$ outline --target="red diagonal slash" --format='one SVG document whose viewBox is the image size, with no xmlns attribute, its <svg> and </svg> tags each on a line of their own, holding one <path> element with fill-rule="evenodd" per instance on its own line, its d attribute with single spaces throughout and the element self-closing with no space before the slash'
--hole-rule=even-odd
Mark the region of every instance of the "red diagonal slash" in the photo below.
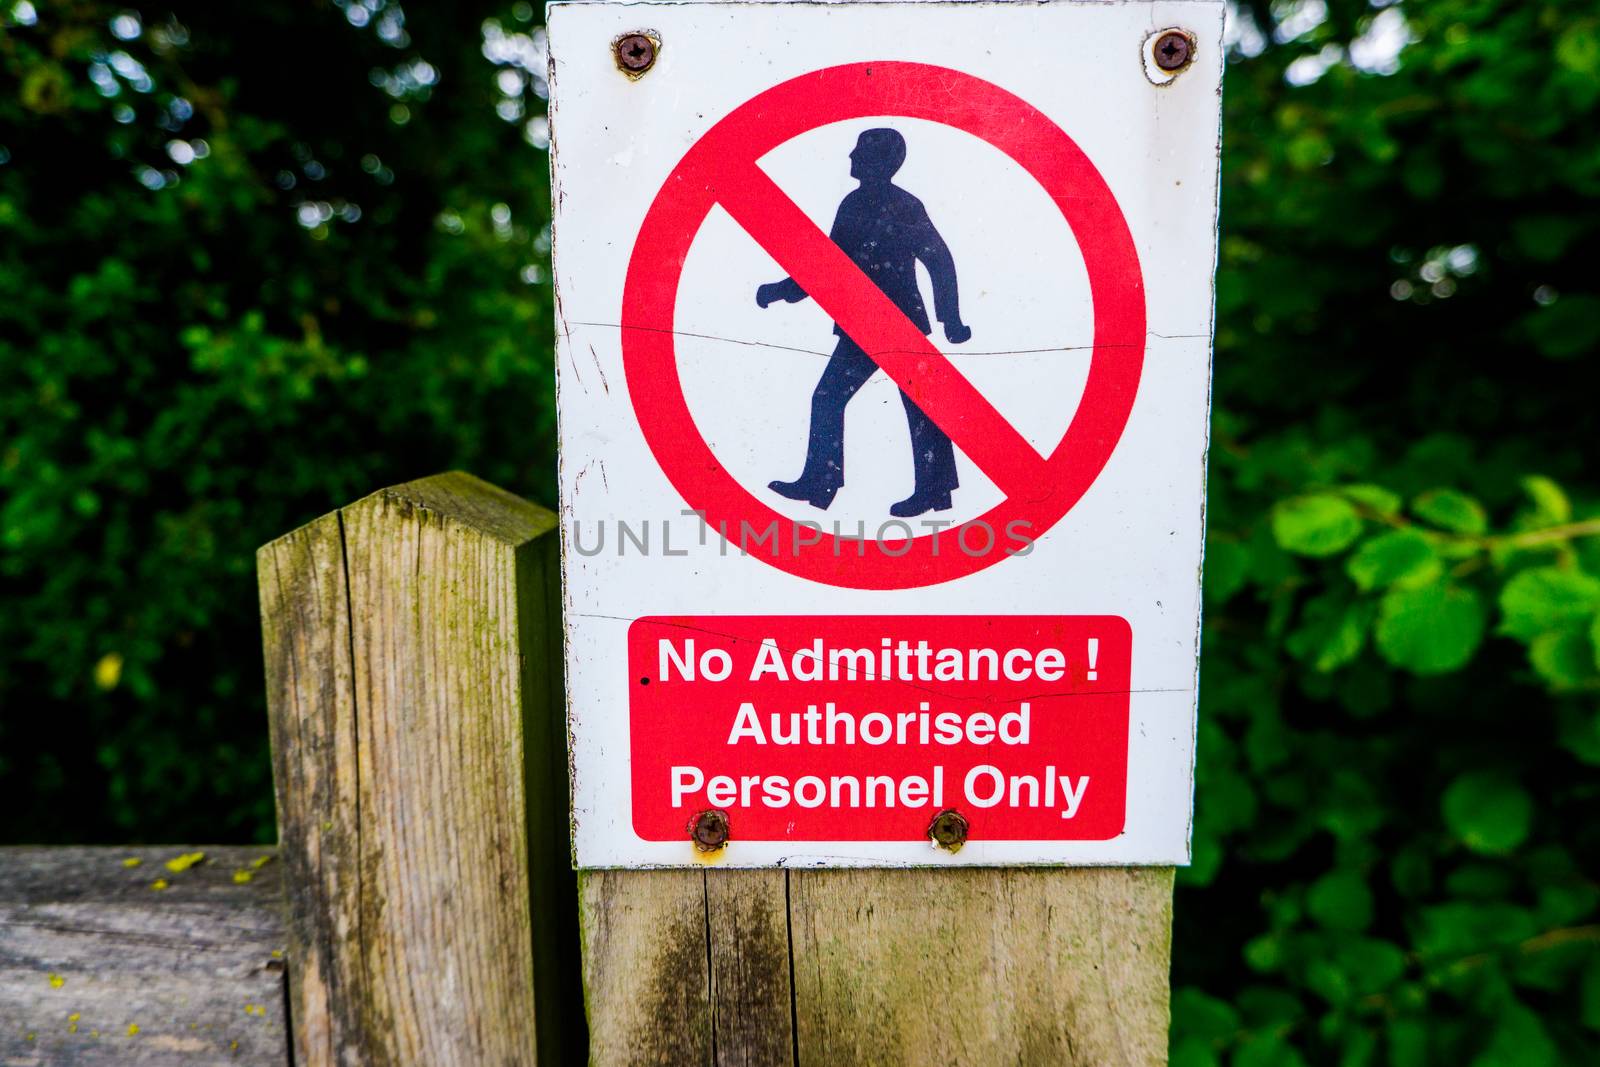
<svg viewBox="0 0 1600 1067">
<path fill-rule="evenodd" d="M 1125 429 L 1137 392 L 1144 357 L 1145 307 L 1137 249 L 1115 197 L 1094 164 L 1048 115 L 1000 87 L 949 68 L 882 60 L 816 70 L 764 90 L 726 115 L 694 143 L 668 176 L 639 226 L 622 293 L 622 347 L 628 394 L 645 441 L 670 483 L 708 526 L 722 531 L 776 528 L 786 549 L 760 559 L 800 577 L 836 586 L 866 589 L 910 589 L 963 577 L 1010 557 L 1009 551 L 941 551 L 937 532 L 909 537 L 898 552 L 857 553 L 861 540 L 836 531 L 802 539 L 802 524 L 774 510 L 728 472 L 695 422 L 679 374 L 674 317 L 685 263 L 711 208 L 719 202 L 1003 491 L 1001 501 L 960 528 L 1042 536 L 1072 508 L 1101 474 Z M 1083 257 L 1094 308 L 1095 346 L 1083 395 L 1064 434 L 1044 460 L 869 279 L 757 166 L 766 153 L 811 130 L 836 122 L 889 117 L 937 122 L 969 133 L 1005 154 L 1042 187 L 1072 231 Z"/>
<path fill-rule="evenodd" d="M 1048 478 L 1044 459 L 878 287 L 757 165 L 730 166 L 712 176 L 713 194 L 734 219 L 949 437 L 1007 495 L 1034 495 Z"/>
</svg>

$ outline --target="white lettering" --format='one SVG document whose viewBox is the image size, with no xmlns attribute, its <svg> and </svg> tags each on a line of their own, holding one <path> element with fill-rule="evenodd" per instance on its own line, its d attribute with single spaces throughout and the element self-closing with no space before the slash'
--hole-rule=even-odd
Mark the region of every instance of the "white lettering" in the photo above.
<svg viewBox="0 0 1600 1067">
<path fill-rule="evenodd" d="M 725 680 L 732 671 L 732 659 L 727 651 L 719 648 L 713 648 L 707 650 L 700 658 L 699 666 L 701 674 L 708 680 L 717 681 Z"/>
<path fill-rule="evenodd" d="M 1047 648 L 1041 650 L 1035 658 L 1034 663 L 1034 673 L 1039 680 L 1049 682 L 1059 681 L 1064 677 L 1066 660 L 1062 651 L 1054 648 Z"/>
<path fill-rule="evenodd" d="M 964 792 L 970 802 L 978 808 L 990 808 L 999 803 L 1005 796 L 1006 786 L 1004 777 L 998 769 L 989 765 L 979 765 L 972 768 L 967 774 L 963 786 Z M 990 791 L 985 798 L 977 792 L 979 786 L 979 778 L 985 776 L 990 779 Z"/>
<path fill-rule="evenodd" d="M 731 805 L 737 797 L 738 793 L 737 786 L 733 778 L 723 775 L 719 775 L 711 778 L 707 784 L 706 795 L 710 803 L 717 807 L 725 807 Z"/>
<path fill-rule="evenodd" d="M 658 642 L 659 656 L 658 676 L 663 682 L 670 678 L 670 667 L 675 665 L 681 679 L 690 681 L 694 680 L 694 639 L 688 639 L 685 643 L 683 654 L 679 656 L 670 640 L 662 639 Z"/>
<path fill-rule="evenodd" d="M 676 766 L 671 769 L 672 779 L 672 805 L 675 809 L 682 806 L 684 796 L 692 794 L 698 791 L 704 783 L 703 773 L 696 767 L 680 767 Z"/>
<path fill-rule="evenodd" d="M 907 807 L 918 807 L 924 805 L 929 795 L 929 784 L 926 779 L 920 776 L 909 776 L 901 780 L 899 791 L 901 805 Z"/>
<path fill-rule="evenodd" d="M 1018 681 L 1029 680 L 1031 672 L 1027 665 L 1033 656 L 1027 649 L 1012 649 L 1007 652 L 1004 658 L 1003 667 L 1004 674 L 1008 679 Z M 1020 668 L 1013 666 L 1018 660 L 1024 665 Z"/>
<path fill-rule="evenodd" d="M 794 799 L 801 807 L 810 808 L 817 808 L 823 803 L 827 790 L 822 778 L 812 775 L 799 778 L 794 784 L 793 791 Z M 814 790 L 814 795 L 808 800 L 806 795 L 808 790 Z"/>
<path fill-rule="evenodd" d="M 752 703 L 746 702 L 741 704 L 727 742 L 730 746 L 747 737 L 759 745 L 765 745 L 767 741 Z"/>
<path fill-rule="evenodd" d="M 888 741 L 893 731 L 893 726 L 887 715 L 877 712 L 872 712 L 862 718 L 860 725 L 860 735 L 863 741 L 870 745 L 881 745 Z"/>
<path fill-rule="evenodd" d="M 749 680 L 755 681 L 770 673 L 775 675 L 779 681 L 788 681 L 788 674 L 784 666 L 781 654 L 775 639 L 769 637 L 762 640 Z"/>
<path fill-rule="evenodd" d="M 793 676 L 796 681 L 821 681 L 824 675 L 823 642 L 821 638 L 817 638 L 810 649 L 806 649 L 796 652 L 793 658 Z"/>
<path fill-rule="evenodd" d="M 1075 816 L 1090 779 L 1086 776 L 1079 777 L 1075 789 L 1071 783 L 1071 779 L 1063 774 L 1060 779 L 1065 807 L 1060 816 L 1065 819 L 1070 819 Z"/>
<path fill-rule="evenodd" d="M 999 718 L 999 737 L 1003 743 L 1015 745 L 1029 744 L 1030 709 L 1029 702 L 1024 701 L 1017 712 L 1006 713 Z M 1008 730 L 1008 726 L 1015 729 Z"/>
</svg>

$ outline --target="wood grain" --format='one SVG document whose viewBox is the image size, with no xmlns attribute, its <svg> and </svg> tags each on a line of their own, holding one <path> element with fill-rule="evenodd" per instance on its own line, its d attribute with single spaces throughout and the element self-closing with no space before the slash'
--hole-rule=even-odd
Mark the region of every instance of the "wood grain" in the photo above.
<svg viewBox="0 0 1600 1067">
<path fill-rule="evenodd" d="M 595 1067 L 642 1064 L 784 1065 L 886 1065 L 1140 1067 L 1167 1062 L 1172 872 L 1171 868 L 964 869 L 941 870 L 705 871 L 593 871 L 582 874 L 581 917 Z"/>
<path fill-rule="evenodd" d="M 298 1064 L 457 1065 L 558 1063 L 581 1054 L 582 1033 L 562 1022 L 574 1010 L 572 983 L 550 968 L 576 952 L 559 944 L 573 937 L 571 876 L 547 859 L 552 826 L 564 837 L 566 778 L 547 774 L 552 740 L 563 736 L 550 667 L 554 515 L 466 474 L 450 473 L 381 491 L 263 547 L 258 556 L 282 846 L 289 868 Z M 528 840 L 534 830 L 542 859 L 535 879 Z"/>
<path fill-rule="evenodd" d="M 591 1064 L 678 1067 L 712 1063 L 712 1050 L 704 875 L 696 870 L 644 871 L 580 871 L 580 912 L 583 924 L 583 963 Z"/>
<path fill-rule="evenodd" d="M 260 549 L 257 559 L 274 777 L 287 902 L 296 1063 L 311 1065 L 360 1062 L 367 1001 L 359 945 L 360 833 L 355 763 L 356 723 L 350 651 L 349 597 L 340 519 L 332 513 Z"/>
<path fill-rule="evenodd" d="M 0 848 L 0 1065 L 7 1067 L 180 1067 L 223 1063 L 283 1067 L 290 1063 L 280 871 L 270 848 L 176 846 L 164 848 Z M 165 868 L 168 859 L 203 851 L 204 860 L 178 873 Z"/>
<path fill-rule="evenodd" d="M 711 974 L 711 1009 L 717 1064 L 738 1067 L 792 1066 L 794 1053 L 793 996 L 790 980 L 788 873 L 782 870 L 705 870 L 704 885 Z"/>
<path fill-rule="evenodd" d="M 969 869 L 795 871 L 791 876 L 796 1008 L 802 1062 L 831 1064 L 1068 1065 L 1075 1067 L 1129 1067 L 1166 1063 L 1172 875 L 1171 868 Z"/>
</svg>

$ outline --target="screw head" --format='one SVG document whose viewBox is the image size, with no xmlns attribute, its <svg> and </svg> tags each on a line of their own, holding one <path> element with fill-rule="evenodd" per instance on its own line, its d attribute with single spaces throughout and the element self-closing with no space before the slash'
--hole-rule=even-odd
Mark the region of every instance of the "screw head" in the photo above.
<svg viewBox="0 0 1600 1067">
<path fill-rule="evenodd" d="M 967 839 L 969 828 L 968 820 L 956 809 L 946 809 L 936 814 L 927 831 L 929 839 L 939 847 L 953 853 L 959 851 Z"/>
<path fill-rule="evenodd" d="M 730 824 L 728 814 L 723 811 L 712 809 L 698 813 L 688 824 L 687 831 L 696 848 L 703 852 L 714 852 L 725 846 L 730 837 Z"/>
<path fill-rule="evenodd" d="M 617 66 L 630 75 L 640 75 L 649 70 L 656 60 L 657 46 L 655 39 L 643 33 L 635 32 L 618 37 L 612 44 Z"/>
<path fill-rule="evenodd" d="M 1160 70 L 1171 72 L 1182 70 L 1192 60 L 1193 44 L 1190 36 L 1178 31 L 1169 31 L 1157 38 L 1152 47 L 1155 64 Z"/>
</svg>

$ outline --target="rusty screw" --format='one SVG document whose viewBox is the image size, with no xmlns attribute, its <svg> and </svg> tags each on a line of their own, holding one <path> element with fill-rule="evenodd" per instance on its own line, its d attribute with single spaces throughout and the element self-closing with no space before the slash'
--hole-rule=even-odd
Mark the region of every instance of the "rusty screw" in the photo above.
<svg viewBox="0 0 1600 1067">
<path fill-rule="evenodd" d="M 642 75 L 652 67 L 656 59 L 657 43 L 653 38 L 643 33 L 630 33 L 617 38 L 612 44 L 617 65 L 625 72 L 634 76 Z"/>
<path fill-rule="evenodd" d="M 1170 31 L 1161 35 L 1153 44 L 1153 52 L 1156 65 L 1163 71 L 1172 72 L 1182 70 L 1191 62 L 1193 48 L 1191 39 L 1184 33 L 1177 31 Z"/>
<path fill-rule="evenodd" d="M 729 818 L 726 812 L 713 809 L 698 813 L 686 828 L 696 848 L 703 852 L 714 852 L 725 846 L 729 838 L 730 830 Z"/>
<path fill-rule="evenodd" d="M 969 828 L 968 820 L 956 809 L 945 809 L 935 816 L 927 831 L 929 839 L 939 847 L 953 853 L 959 851 L 967 839 Z"/>
</svg>

